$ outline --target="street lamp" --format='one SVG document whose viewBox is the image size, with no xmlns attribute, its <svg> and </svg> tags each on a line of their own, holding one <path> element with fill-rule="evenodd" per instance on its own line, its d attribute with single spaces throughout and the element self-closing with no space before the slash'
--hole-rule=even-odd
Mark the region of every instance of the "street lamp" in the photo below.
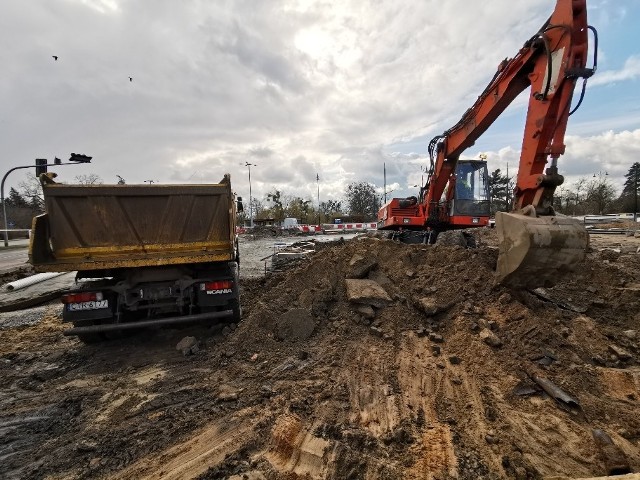
<svg viewBox="0 0 640 480">
<path fill-rule="evenodd" d="M 250 210 L 250 228 L 253 228 L 253 219 L 252 204 L 252 200 L 251 179 L 251 174 L 250 167 L 253 166 L 257 166 L 256 164 L 252 164 L 248 162 L 244 163 L 246 164 L 244 165 L 248 167 L 249 189 L 250 187 L 250 204 L 249 202 Z"/>
<path fill-rule="evenodd" d="M 54 163 L 47 163 L 47 159 L 36 159 L 36 164 L 35 166 L 37 174 L 46 172 L 46 167 L 50 166 L 73 165 L 81 163 L 90 163 L 92 157 L 80 154 L 71 153 L 68 163 L 63 163 L 57 156 L 54 160 Z M 6 211 L 6 204 L 4 194 L 4 186 L 7 176 L 12 172 L 19 169 L 34 168 L 34 165 L 28 165 L 24 166 L 20 166 L 12 168 L 6 172 L 0 184 L 0 199 L 3 208 L 4 226 L 4 247 L 8 247 L 8 227 Z"/>
</svg>

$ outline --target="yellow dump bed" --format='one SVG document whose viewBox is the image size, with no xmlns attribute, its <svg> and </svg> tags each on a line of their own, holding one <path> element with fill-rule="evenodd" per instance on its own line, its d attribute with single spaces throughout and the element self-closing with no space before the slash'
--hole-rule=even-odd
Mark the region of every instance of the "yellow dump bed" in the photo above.
<svg viewBox="0 0 640 480">
<path fill-rule="evenodd" d="M 43 185 L 46 213 L 35 218 L 33 222 L 29 259 L 37 272 L 106 269 L 226 261 L 234 260 L 235 224 L 235 207 L 228 174 L 219 184 L 185 185 L 69 185 L 47 182 Z"/>
</svg>

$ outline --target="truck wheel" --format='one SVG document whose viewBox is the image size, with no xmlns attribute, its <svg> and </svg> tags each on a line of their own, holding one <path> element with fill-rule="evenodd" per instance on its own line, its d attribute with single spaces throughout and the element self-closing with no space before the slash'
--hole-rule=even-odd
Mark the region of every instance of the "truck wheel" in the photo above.
<svg viewBox="0 0 640 480">
<path fill-rule="evenodd" d="M 83 334 L 78 334 L 77 337 L 80 341 L 86 344 L 92 344 L 101 342 L 105 340 L 105 338 L 102 333 L 87 333 Z M 74 324 L 74 327 L 79 326 L 79 325 Z M 86 323 L 82 325 L 86 327 Z"/>
<path fill-rule="evenodd" d="M 238 324 L 240 322 L 241 318 L 241 307 L 238 299 L 233 299 L 229 304 L 233 312 L 233 314 L 232 319 L 233 323 Z"/>
<path fill-rule="evenodd" d="M 229 302 L 229 305 L 233 311 L 233 322 L 237 324 L 240 322 L 241 318 L 240 294 L 239 289 L 239 266 L 236 262 L 231 262 L 230 266 L 231 274 L 233 275 L 236 298 L 235 298 Z"/>
</svg>

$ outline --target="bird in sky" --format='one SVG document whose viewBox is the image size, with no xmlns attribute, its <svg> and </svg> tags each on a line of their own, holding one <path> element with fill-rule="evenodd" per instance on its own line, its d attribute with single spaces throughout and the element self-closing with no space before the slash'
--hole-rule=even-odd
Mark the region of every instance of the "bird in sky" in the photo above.
<svg viewBox="0 0 640 480">
<path fill-rule="evenodd" d="M 58 60 L 58 56 L 54 55 L 51 57 L 55 59 L 53 60 L 56 61 Z"/>
<path fill-rule="evenodd" d="M 132 77 L 128 77 L 130 82 L 132 82 Z"/>
</svg>

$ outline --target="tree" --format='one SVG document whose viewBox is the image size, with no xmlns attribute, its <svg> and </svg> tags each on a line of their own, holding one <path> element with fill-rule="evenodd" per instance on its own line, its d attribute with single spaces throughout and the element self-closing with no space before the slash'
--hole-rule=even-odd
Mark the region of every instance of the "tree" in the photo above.
<svg viewBox="0 0 640 480">
<path fill-rule="evenodd" d="M 88 174 L 78 175 L 73 178 L 77 184 L 86 185 L 94 185 L 103 183 L 101 177 L 96 174 L 90 173 L 92 174 Z"/>
<path fill-rule="evenodd" d="M 8 206 L 21 208 L 25 208 L 29 206 L 28 200 L 25 200 L 15 188 L 11 187 L 8 198 L 6 200 L 7 207 Z"/>
<path fill-rule="evenodd" d="M 508 211 L 510 208 L 508 199 L 509 185 L 509 180 L 506 175 L 502 175 L 500 169 L 497 169 L 490 173 L 489 180 L 489 184 L 491 199 L 491 212 L 494 216 L 496 211 Z"/>
<path fill-rule="evenodd" d="M 349 184 L 345 195 L 348 206 L 349 214 L 353 216 L 360 216 L 364 221 L 377 219 L 377 212 L 381 205 L 381 199 L 376 193 L 373 185 L 366 182 L 354 182 Z"/>
<path fill-rule="evenodd" d="M 627 174 L 625 174 L 626 181 L 625 181 L 620 199 L 623 208 L 625 212 L 637 212 L 639 208 L 638 199 L 640 196 L 640 162 L 635 162 L 630 168 Z"/>
<path fill-rule="evenodd" d="M 34 214 L 38 214 L 44 212 L 44 198 L 41 184 L 37 176 L 32 173 L 27 173 L 25 181 L 20 182 L 19 186 L 22 195 L 34 212 Z"/>
<path fill-rule="evenodd" d="M 601 215 L 605 213 L 616 198 L 616 192 L 614 187 L 605 176 L 594 177 L 593 180 L 587 183 L 586 188 L 587 192 L 586 199 L 590 212 Z"/>
<path fill-rule="evenodd" d="M 320 212 L 325 222 L 329 220 L 333 217 L 342 215 L 342 202 L 335 200 L 329 200 L 320 202 L 319 207 Z"/>
<path fill-rule="evenodd" d="M 282 193 L 278 190 L 275 189 L 271 192 L 267 193 L 266 197 L 267 201 L 271 203 L 270 211 L 271 215 L 275 220 L 279 221 L 283 221 L 284 217 L 284 209 L 282 200 Z"/>
<path fill-rule="evenodd" d="M 287 201 L 285 211 L 285 216 L 287 217 L 300 219 L 302 223 L 308 223 L 310 214 L 312 213 L 313 209 L 311 200 L 305 200 L 299 197 L 294 197 Z"/>
</svg>

